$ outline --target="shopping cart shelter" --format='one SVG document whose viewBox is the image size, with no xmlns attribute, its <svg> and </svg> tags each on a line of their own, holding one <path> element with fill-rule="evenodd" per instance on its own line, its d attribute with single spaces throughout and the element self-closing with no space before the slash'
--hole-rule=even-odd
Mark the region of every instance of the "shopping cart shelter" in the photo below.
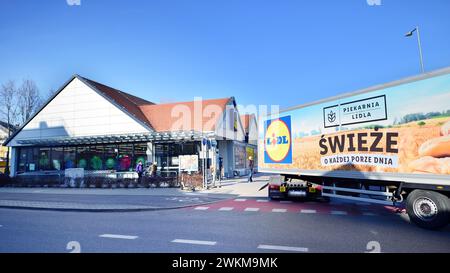
<svg viewBox="0 0 450 273">
<path fill-rule="evenodd" d="M 191 172 L 201 171 L 201 162 L 207 162 L 209 170 L 212 164 L 218 169 L 220 160 L 225 177 L 248 174 L 247 161 L 248 155 L 256 155 L 256 138 L 257 134 L 256 121 L 253 116 L 241 118 L 238 111 L 236 101 L 234 97 L 207 100 L 195 99 L 193 101 L 157 104 L 83 77 L 75 75 L 65 83 L 45 105 L 8 139 L 3 143 L 11 148 L 11 176 L 26 175 L 42 176 L 63 173 L 69 169 L 81 169 L 92 172 L 108 172 L 112 173 L 133 172 L 137 163 L 141 161 L 146 165 L 157 162 L 159 174 L 175 174 L 186 169 Z M 202 145 L 205 139 L 214 145 Z M 205 154 L 204 149 L 213 149 Z M 206 161 L 201 157 L 207 157 Z"/>
</svg>

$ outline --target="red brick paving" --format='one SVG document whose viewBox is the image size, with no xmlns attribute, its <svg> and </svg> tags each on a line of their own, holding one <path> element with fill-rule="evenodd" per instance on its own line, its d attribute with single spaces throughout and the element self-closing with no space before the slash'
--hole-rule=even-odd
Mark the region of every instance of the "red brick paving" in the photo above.
<svg viewBox="0 0 450 273">
<path fill-rule="evenodd" d="M 237 201 L 234 199 L 222 201 L 206 205 L 200 205 L 203 207 L 208 207 L 207 211 L 217 211 L 223 207 L 232 207 L 233 211 L 249 213 L 272 212 L 272 209 L 286 209 L 286 213 L 301 213 L 302 210 L 315 210 L 317 214 L 330 214 L 334 211 L 342 211 L 349 215 L 358 216 L 364 213 L 371 213 L 377 215 L 390 215 L 394 213 L 404 212 L 404 209 L 391 206 L 386 206 L 374 204 L 363 205 L 359 205 L 351 203 L 333 203 L 335 202 L 328 203 L 293 201 L 290 203 L 273 200 L 269 200 L 268 202 L 259 202 L 256 200 L 263 200 L 260 198 L 237 198 L 240 199 L 247 199 L 244 201 Z M 258 212 L 246 212 L 245 208 L 258 208 Z M 195 206 L 189 209 L 195 209 Z"/>
</svg>

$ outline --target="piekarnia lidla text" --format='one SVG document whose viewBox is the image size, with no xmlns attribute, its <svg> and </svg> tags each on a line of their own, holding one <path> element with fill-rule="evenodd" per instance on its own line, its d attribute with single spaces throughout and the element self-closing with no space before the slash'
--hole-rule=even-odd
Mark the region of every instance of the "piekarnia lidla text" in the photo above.
<svg viewBox="0 0 450 273">
<path fill-rule="evenodd" d="M 172 267 L 175 268 L 198 268 L 202 271 L 207 265 L 219 268 L 277 268 L 277 258 L 220 258 L 216 258 L 215 263 L 200 259 L 184 259 L 181 257 L 178 259 L 173 260 Z"/>
</svg>

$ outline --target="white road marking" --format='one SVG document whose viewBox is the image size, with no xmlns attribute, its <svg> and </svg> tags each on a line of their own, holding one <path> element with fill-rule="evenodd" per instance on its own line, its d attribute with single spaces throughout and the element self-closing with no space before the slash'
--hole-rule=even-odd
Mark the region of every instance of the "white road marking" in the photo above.
<svg viewBox="0 0 450 273">
<path fill-rule="evenodd" d="M 269 202 L 269 200 L 265 199 L 260 199 L 256 200 L 256 202 Z"/>
<path fill-rule="evenodd" d="M 176 239 L 171 242 L 173 243 L 180 243 L 189 244 L 206 245 L 216 245 L 216 242 L 214 241 L 206 241 L 194 240 L 180 239 Z"/>
<path fill-rule="evenodd" d="M 347 215 L 347 212 L 345 211 L 331 211 L 331 214 L 334 215 Z"/>
<path fill-rule="evenodd" d="M 195 210 L 207 210 L 210 208 L 208 207 L 203 207 L 199 206 L 201 207 L 196 207 Z"/>
<path fill-rule="evenodd" d="M 316 213 L 316 210 L 308 209 L 303 209 L 299 212 L 307 214 L 312 214 Z"/>
<path fill-rule="evenodd" d="M 236 199 L 233 201 L 239 202 L 243 202 L 247 201 L 247 199 L 239 198 L 237 199 Z"/>
<path fill-rule="evenodd" d="M 279 212 L 283 213 L 287 211 L 287 209 L 272 209 L 272 212 Z"/>
<path fill-rule="evenodd" d="M 287 203 L 292 203 L 292 201 L 280 201 L 280 203 L 289 204 Z"/>
<path fill-rule="evenodd" d="M 124 239 L 133 240 L 138 238 L 138 236 L 127 235 L 111 234 L 102 234 L 104 235 L 99 235 L 99 237 L 106 238 L 120 239 Z"/>
<path fill-rule="evenodd" d="M 253 211 L 251 212 L 259 211 L 259 208 L 246 208 L 245 211 Z"/>
<path fill-rule="evenodd" d="M 234 209 L 233 207 L 222 207 L 218 210 L 221 211 L 230 211 Z"/>
<path fill-rule="evenodd" d="M 277 250 L 289 251 L 300 252 L 307 252 L 309 251 L 308 248 L 300 247 L 281 246 L 271 245 L 259 245 L 258 248 L 260 249 Z"/>
</svg>

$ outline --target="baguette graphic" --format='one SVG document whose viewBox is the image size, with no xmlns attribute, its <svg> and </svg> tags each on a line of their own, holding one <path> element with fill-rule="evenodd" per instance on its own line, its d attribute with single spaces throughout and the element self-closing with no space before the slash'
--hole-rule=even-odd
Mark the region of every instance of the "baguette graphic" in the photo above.
<svg viewBox="0 0 450 273">
<path fill-rule="evenodd" d="M 430 173 L 439 174 L 450 174 L 450 158 L 436 158 L 429 156 L 425 156 L 410 163 L 409 166 L 411 169 L 413 173 L 424 174 Z"/>
</svg>

